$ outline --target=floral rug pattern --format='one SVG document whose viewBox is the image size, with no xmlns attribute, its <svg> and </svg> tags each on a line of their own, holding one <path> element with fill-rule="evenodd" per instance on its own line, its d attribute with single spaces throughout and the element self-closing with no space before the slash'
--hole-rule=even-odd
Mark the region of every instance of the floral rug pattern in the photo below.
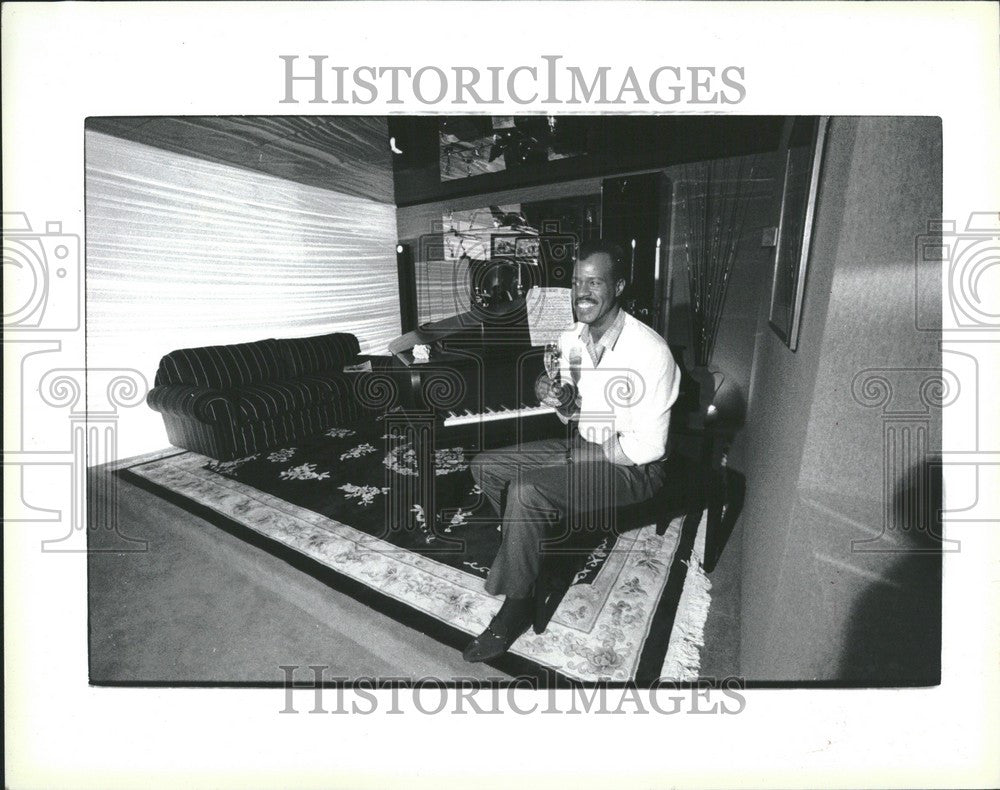
<svg viewBox="0 0 1000 790">
<path fill-rule="evenodd" d="M 442 508 L 431 531 L 421 505 L 415 504 L 407 515 L 415 524 L 408 541 L 386 540 L 385 536 L 344 522 L 362 512 L 381 520 L 387 511 L 377 503 L 386 500 L 389 488 L 359 474 L 356 482 L 338 483 L 343 471 L 312 460 L 303 444 L 221 464 L 191 451 L 132 466 L 129 471 L 279 542 L 376 591 L 471 635 L 481 633 L 502 602 L 484 591 L 484 579 L 490 560 L 479 553 L 460 557 L 422 553 L 428 542 L 456 537 L 464 539 L 477 529 L 480 550 L 500 543 L 495 514 L 488 524 L 473 514 L 482 507 L 481 494 L 473 483 L 460 447 L 438 450 L 438 474 L 448 478 L 457 506 Z M 511 652 L 575 679 L 623 681 L 633 678 L 679 542 L 682 518 L 675 519 L 663 537 L 650 525 L 601 541 L 585 560 L 545 632 L 537 636 L 531 629 L 513 645 Z M 323 441 L 335 440 L 340 444 L 331 451 L 348 457 L 339 464 L 373 463 L 393 474 L 406 475 L 405 450 L 392 456 L 403 471 L 394 472 L 386 461 L 392 451 L 384 453 L 349 428 L 328 430 Z M 274 485 L 295 486 L 318 491 L 325 504 L 336 498 L 337 519 L 317 507 L 295 503 L 250 483 L 267 466 Z"/>
</svg>

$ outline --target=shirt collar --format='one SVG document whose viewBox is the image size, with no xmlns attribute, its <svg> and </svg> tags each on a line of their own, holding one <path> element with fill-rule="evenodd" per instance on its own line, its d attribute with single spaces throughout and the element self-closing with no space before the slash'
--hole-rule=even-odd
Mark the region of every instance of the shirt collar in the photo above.
<svg viewBox="0 0 1000 790">
<path fill-rule="evenodd" d="M 624 327 L 626 314 L 624 310 L 619 307 L 619 312 L 614 322 L 604 333 L 596 344 L 602 346 L 606 349 L 614 349 L 618 339 Z M 580 339 L 585 343 L 589 345 L 595 345 L 591 336 L 589 324 L 583 324 L 580 334 Z"/>
</svg>

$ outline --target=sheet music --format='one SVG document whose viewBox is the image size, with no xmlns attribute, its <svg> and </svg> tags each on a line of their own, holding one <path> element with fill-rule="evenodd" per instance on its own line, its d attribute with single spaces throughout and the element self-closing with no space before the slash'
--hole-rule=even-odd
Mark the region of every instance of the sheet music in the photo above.
<svg viewBox="0 0 1000 790">
<path fill-rule="evenodd" d="M 530 340 L 531 346 L 542 346 L 548 343 L 557 342 L 560 334 L 573 324 L 574 319 L 572 310 L 571 289 L 558 287 L 544 287 L 534 286 L 526 293 L 526 303 Z"/>
</svg>

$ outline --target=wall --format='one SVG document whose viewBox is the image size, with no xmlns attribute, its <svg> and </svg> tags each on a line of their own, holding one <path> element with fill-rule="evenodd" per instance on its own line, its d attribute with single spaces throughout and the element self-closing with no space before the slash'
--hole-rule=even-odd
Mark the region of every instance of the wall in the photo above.
<svg viewBox="0 0 1000 790">
<path fill-rule="evenodd" d="M 746 426 L 731 454 L 731 464 L 747 476 L 747 498 L 741 521 L 743 555 L 741 674 L 755 680 L 836 680 L 856 682 L 936 682 L 940 652 L 940 557 L 927 533 L 940 488 L 928 463 L 940 441 L 940 415 L 919 387 L 940 366 L 939 333 L 914 330 L 914 240 L 941 211 L 941 127 L 934 118 L 835 118 L 831 124 L 822 175 L 798 351 L 791 353 L 766 324 L 766 299 L 759 308 Z M 858 376 L 885 378 L 890 394 L 876 381 L 867 392 L 859 388 Z"/>
<path fill-rule="evenodd" d="M 790 352 L 767 324 L 774 249 L 760 247 L 760 230 L 776 224 L 781 171 L 776 155 L 760 154 L 752 199 L 711 367 L 723 370 L 748 395 L 747 422 L 730 451 L 730 465 L 747 477 L 747 499 L 732 541 L 742 544 L 740 666 L 746 678 L 761 680 L 837 680 L 857 682 L 934 682 L 940 664 L 940 555 L 926 538 L 934 517 L 928 514 L 941 492 L 927 466 L 939 441 L 940 416 L 905 379 L 910 372 L 939 369 L 938 333 L 913 330 L 914 240 L 941 211 L 941 130 L 936 118 L 837 118 L 832 121 L 823 170 L 798 352 Z M 601 180 L 593 178 L 547 186 L 468 196 L 398 209 L 400 239 L 415 240 L 448 210 L 596 191 Z M 675 287 L 670 339 L 683 342 L 688 316 L 681 224 L 675 210 L 670 248 Z M 879 368 L 892 369 L 893 404 L 861 403 L 851 388 L 857 374 Z M 886 410 L 917 415 L 916 423 L 893 435 L 896 415 Z M 683 164 L 662 169 L 675 185 L 686 176 Z M 912 445 L 925 430 L 926 447 Z M 901 439 L 906 447 L 886 446 Z"/>
<path fill-rule="evenodd" d="M 721 371 L 743 393 L 747 393 L 754 348 L 754 334 L 760 302 L 768 295 L 773 249 L 761 247 L 761 230 L 777 223 L 775 212 L 775 172 L 778 157 L 771 152 L 745 157 L 745 174 L 752 174 L 744 223 L 744 232 L 737 247 L 731 281 L 724 307 L 711 369 Z M 422 204 L 397 209 L 399 239 L 419 251 L 419 237 L 441 227 L 442 217 L 450 212 L 511 203 L 521 203 L 601 193 L 601 179 L 591 178 Z M 672 304 L 668 336 L 671 343 L 686 346 L 686 366 L 693 366 L 684 230 L 686 221 L 678 207 L 680 193 L 678 186 L 684 179 L 693 177 L 695 171 L 682 164 L 661 169 L 671 185 L 670 233 L 664 252 L 664 261 L 670 260 L 673 284 Z M 446 278 L 438 277 L 439 287 L 446 288 Z"/>
<path fill-rule="evenodd" d="M 600 193 L 601 183 L 600 179 L 582 179 L 574 181 L 490 193 L 397 208 L 398 239 L 413 250 L 417 268 L 417 283 L 418 318 L 421 323 L 442 318 L 468 309 L 468 284 L 465 272 L 460 270 L 458 262 L 424 265 L 428 238 L 440 237 L 442 230 L 448 230 L 448 224 L 442 225 L 442 218 L 452 213 L 486 209 L 490 206 L 518 206 L 525 203 Z"/>
<path fill-rule="evenodd" d="M 392 164 L 386 118 L 375 116 L 97 116 L 86 119 L 86 129 L 141 143 L 162 150 L 278 177 L 282 179 L 384 203 L 394 203 Z"/>
<path fill-rule="evenodd" d="M 395 206 L 371 198 L 340 193 L 217 162 L 211 162 L 89 130 L 86 134 L 86 289 L 88 367 L 136 368 L 151 385 L 160 356 L 176 348 L 280 337 L 306 336 L 340 330 L 357 333 L 364 351 L 381 352 L 400 331 L 397 275 L 395 256 L 396 229 Z M 124 457 L 168 446 L 160 416 L 143 404 L 121 414 L 119 456 Z"/>
<path fill-rule="evenodd" d="M 434 232 L 435 226 L 440 233 L 442 217 L 451 211 L 473 210 L 495 205 L 516 204 L 599 193 L 601 189 L 601 178 L 587 178 L 540 186 L 480 193 L 474 195 L 404 207 L 397 209 L 399 237 L 401 241 L 416 244 L 421 235 Z"/>
<path fill-rule="evenodd" d="M 777 225 L 776 206 L 776 178 L 780 176 L 779 157 L 772 152 L 743 158 L 744 174 L 748 182 L 738 188 L 746 199 L 743 217 L 743 231 L 736 245 L 734 260 L 715 345 L 709 365 L 709 370 L 721 372 L 745 397 L 749 386 L 759 306 L 768 296 L 773 262 L 773 248 L 761 246 L 762 230 Z M 673 185 L 671 233 L 668 249 L 673 285 L 669 331 L 670 343 L 685 346 L 685 363 L 689 370 L 694 364 L 689 288 L 687 270 L 686 236 L 687 218 L 682 206 L 685 182 L 698 172 L 680 165 L 663 170 Z M 728 172 L 735 172 L 737 159 L 732 159 Z M 733 204 L 726 204 L 726 213 L 730 213 Z M 738 186 L 733 183 L 728 187 L 735 192 Z"/>
</svg>

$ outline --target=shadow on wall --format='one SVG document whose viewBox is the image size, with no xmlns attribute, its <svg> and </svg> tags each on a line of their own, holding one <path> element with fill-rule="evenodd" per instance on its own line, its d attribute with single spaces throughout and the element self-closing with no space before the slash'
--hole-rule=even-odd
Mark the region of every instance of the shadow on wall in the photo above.
<svg viewBox="0 0 1000 790">
<path fill-rule="evenodd" d="M 691 329 L 691 312 L 689 306 L 686 302 L 671 303 L 666 334 L 666 339 L 670 345 L 682 347 L 684 351 L 684 365 L 688 371 L 694 366 L 694 356 L 693 341 Z"/>
<path fill-rule="evenodd" d="M 712 573 L 718 563 L 739 519 L 746 497 L 746 477 L 732 468 L 724 468 L 718 476 L 718 497 L 709 499 L 709 507 L 704 564 L 705 573 Z"/>
<path fill-rule="evenodd" d="M 892 551 L 892 556 L 881 573 L 883 580 L 873 584 L 859 597 L 851 615 L 845 650 L 841 657 L 839 676 L 843 681 L 900 686 L 924 686 L 940 684 L 941 660 L 942 532 L 941 528 L 942 478 L 940 460 L 916 464 L 897 484 L 893 501 L 892 535 L 867 550 Z"/>
</svg>

